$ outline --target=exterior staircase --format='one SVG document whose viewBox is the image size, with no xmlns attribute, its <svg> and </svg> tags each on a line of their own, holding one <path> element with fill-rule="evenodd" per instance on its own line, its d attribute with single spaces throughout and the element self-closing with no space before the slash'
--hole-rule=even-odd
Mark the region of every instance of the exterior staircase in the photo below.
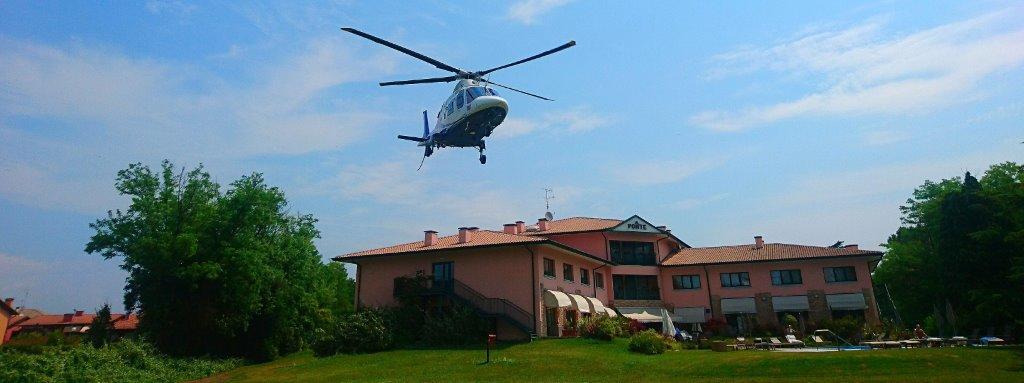
<svg viewBox="0 0 1024 383">
<path fill-rule="evenodd" d="M 416 279 L 405 277 L 395 278 L 394 295 L 398 296 L 402 294 L 415 294 L 423 296 L 444 296 L 460 302 L 475 310 L 479 314 L 484 317 L 502 319 L 524 332 L 531 339 L 535 338 L 534 327 L 534 317 L 525 310 L 508 300 L 503 298 L 488 297 L 456 279 L 444 280 L 437 280 L 429 277 Z"/>
</svg>

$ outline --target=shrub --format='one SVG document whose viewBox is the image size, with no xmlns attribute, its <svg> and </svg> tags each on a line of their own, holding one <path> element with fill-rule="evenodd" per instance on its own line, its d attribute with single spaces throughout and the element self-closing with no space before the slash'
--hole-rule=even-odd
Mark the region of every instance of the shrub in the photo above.
<svg viewBox="0 0 1024 383">
<path fill-rule="evenodd" d="M 604 340 L 612 340 L 613 338 L 625 336 L 630 330 L 630 323 L 627 319 L 620 317 L 611 317 L 602 315 L 583 318 L 580 322 L 580 335 L 583 337 Z"/>
<path fill-rule="evenodd" d="M 628 347 L 630 351 L 640 353 L 651 355 L 664 353 L 667 347 L 663 339 L 659 333 L 653 330 L 646 330 L 639 332 L 630 337 Z"/>
<path fill-rule="evenodd" d="M 181 359 L 173 358 L 157 353 L 153 346 L 145 342 L 132 340 L 121 340 L 100 348 L 94 348 L 86 344 L 71 346 L 44 346 L 43 351 L 37 354 L 24 353 L 5 347 L 0 353 L 0 382 L 99 382 L 111 380 L 134 382 L 165 382 L 194 380 L 240 366 L 240 361 L 236 359 L 222 360 L 213 360 L 201 358 L 191 359 Z"/>
<path fill-rule="evenodd" d="M 422 345 L 454 345 L 477 344 L 485 341 L 490 327 L 488 322 L 467 307 L 459 305 L 432 315 L 427 315 L 422 325 L 420 341 Z"/>
<path fill-rule="evenodd" d="M 342 319 L 333 325 L 323 329 L 316 329 L 312 349 L 317 356 L 327 356 L 339 353 L 369 353 L 386 350 L 392 347 L 392 331 L 388 325 L 383 312 L 378 309 L 366 309 Z"/>
</svg>

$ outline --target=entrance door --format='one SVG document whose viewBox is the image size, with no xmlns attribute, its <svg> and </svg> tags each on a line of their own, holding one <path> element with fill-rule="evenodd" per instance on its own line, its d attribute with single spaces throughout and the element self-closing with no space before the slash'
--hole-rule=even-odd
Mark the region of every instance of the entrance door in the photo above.
<svg viewBox="0 0 1024 383">
<path fill-rule="evenodd" d="M 545 319 L 547 330 L 547 336 L 552 337 L 558 337 L 558 314 L 556 308 L 549 308 L 545 310 Z"/>
<path fill-rule="evenodd" d="M 453 262 L 442 262 L 433 264 L 433 288 L 438 289 L 451 289 L 453 286 Z"/>
</svg>

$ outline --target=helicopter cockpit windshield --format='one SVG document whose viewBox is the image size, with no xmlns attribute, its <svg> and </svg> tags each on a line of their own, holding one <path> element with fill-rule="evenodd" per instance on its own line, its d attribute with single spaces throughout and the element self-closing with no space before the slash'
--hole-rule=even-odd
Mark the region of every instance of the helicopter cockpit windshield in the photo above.
<svg viewBox="0 0 1024 383">
<path fill-rule="evenodd" d="M 498 95 L 493 89 L 481 87 L 470 87 L 466 89 L 467 99 L 467 103 L 478 97 L 485 96 L 496 96 Z"/>
</svg>

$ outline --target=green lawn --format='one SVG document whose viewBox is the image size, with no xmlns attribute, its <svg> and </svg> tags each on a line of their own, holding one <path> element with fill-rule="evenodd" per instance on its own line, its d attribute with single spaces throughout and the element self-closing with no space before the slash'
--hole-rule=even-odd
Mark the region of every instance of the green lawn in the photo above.
<svg viewBox="0 0 1024 383">
<path fill-rule="evenodd" d="M 492 363 L 482 364 L 485 352 L 481 349 L 429 350 L 400 350 L 364 355 L 343 355 L 317 359 L 309 353 L 300 353 L 266 364 L 247 366 L 208 378 L 206 382 L 280 382 L 405 381 L 461 382 L 466 381 L 618 381 L 639 382 L 697 380 L 706 381 L 756 381 L 773 382 L 796 381 L 842 381 L 863 382 L 880 381 L 961 382 L 965 381 L 1024 382 L 1024 351 L 1020 349 L 978 349 L 974 348 L 889 350 L 818 353 L 778 353 L 762 351 L 742 351 L 719 353 L 703 350 L 670 351 L 662 355 L 647 356 L 627 352 L 624 340 L 605 342 L 580 339 L 562 339 L 507 346 L 492 352 Z"/>
</svg>

